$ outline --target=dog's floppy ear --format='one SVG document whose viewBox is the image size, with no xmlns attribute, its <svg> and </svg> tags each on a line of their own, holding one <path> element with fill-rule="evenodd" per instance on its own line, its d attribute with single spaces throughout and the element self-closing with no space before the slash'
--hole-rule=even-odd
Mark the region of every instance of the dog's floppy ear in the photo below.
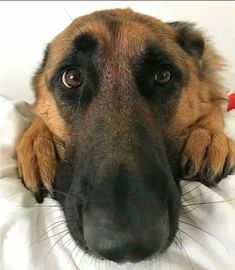
<svg viewBox="0 0 235 270">
<path fill-rule="evenodd" d="M 194 24 L 192 23 L 176 21 L 176 22 L 167 23 L 171 26 L 176 29 L 177 33 L 177 41 L 182 48 L 189 54 L 199 60 L 202 59 L 203 54 L 205 45 L 205 42 L 201 32 L 197 29 L 196 29 Z"/>
</svg>

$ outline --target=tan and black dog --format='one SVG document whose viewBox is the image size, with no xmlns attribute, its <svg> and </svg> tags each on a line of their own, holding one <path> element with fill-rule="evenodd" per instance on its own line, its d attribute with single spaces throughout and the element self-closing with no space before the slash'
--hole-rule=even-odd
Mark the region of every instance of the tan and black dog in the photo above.
<svg viewBox="0 0 235 270">
<path fill-rule="evenodd" d="M 156 252 L 163 252 L 172 241 L 177 229 L 180 204 L 180 178 L 200 181 L 207 185 L 214 185 L 230 172 L 235 163 L 235 143 L 225 136 L 223 114 L 220 106 L 224 99 L 224 91 L 219 73 L 223 66 L 222 60 L 202 33 L 191 24 L 183 22 L 164 23 L 154 18 L 137 13 L 129 9 L 96 12 L 76 19 L 48 45 L 43 62 L 34 79 L 33 84 L 36 94 L 36 103 L 31 107 L 37 118 L 20 140 L 17 148 L 19 171 L 26 186 L 35 193 L 38 201 L 42 201 L 46 191 L 54 190 L 54 196 L 60 203 L 64 211 L 70 233 L 81 248 L 95 256 L 119 262 L 144 260 Z"/>
</svg>

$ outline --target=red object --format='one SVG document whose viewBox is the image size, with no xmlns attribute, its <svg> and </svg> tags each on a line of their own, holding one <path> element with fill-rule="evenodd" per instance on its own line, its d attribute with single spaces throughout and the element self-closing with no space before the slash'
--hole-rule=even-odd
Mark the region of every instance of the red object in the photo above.
<svg viewBox="0 0 235 270">
<path fill-rule="evenodd" d="M 235 92 L 233 91 L 229 91 L 228 94 L 228 100 L 227 111 L 229 111 L 235 109 Z"/>
</svg>

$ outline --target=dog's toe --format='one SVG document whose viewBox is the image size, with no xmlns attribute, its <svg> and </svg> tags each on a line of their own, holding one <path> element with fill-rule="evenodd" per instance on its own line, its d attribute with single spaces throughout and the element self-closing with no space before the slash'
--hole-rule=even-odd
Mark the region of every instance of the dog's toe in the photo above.
<svg viewBox="0 0 235 270">
<path fill-rule="evenodd" d="M 225 178 L 231 172 L 235 166 L 235 149 L 234 142 L 228 138 L 222 133 L 212 132 L 208 130 L 199 128 L 193 131 L 190 136 L 186 144 L 185 148 L 183 152 L 182 163 L 182 178 L 186 180 L 194 180 L 199 181 L 208 186 L 214 185 L 218 183 L 221 179 Z"/>
</svg>

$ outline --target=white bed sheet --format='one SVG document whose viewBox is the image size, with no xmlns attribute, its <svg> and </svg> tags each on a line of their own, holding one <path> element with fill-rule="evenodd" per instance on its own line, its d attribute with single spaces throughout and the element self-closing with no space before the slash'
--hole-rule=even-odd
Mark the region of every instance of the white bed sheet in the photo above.
<svg viewBox="0 0 235 270">
<path fill-rule="evenodd" d="M 70 270 L 74 269 L 87 270 L 128 270 L 132 269 L 139 270 L 148 269 L 160 270 L 164 269 L 183 270 L 198 269 L 215 270 L 235 270 L 235 199 L 235 172 L 222 181 L 214 188 L 208 188 L 196 182 L 186 184 L 183 189 L 185 204 L 191 204 L 203 202 L 208 202 L 204 205 L 194 205 L 183 207 L 180 220 L 187 222 L 179 225 L 181 232 L 177 234 L 177 238 L 182 241 L 182 245 L 173 243 L 166 253 L 150 261 L 137 264 L 127 264 L 119 265 L 109 262 L 102 262 L 90 257 L 77 248 L 71 237 L 67 232 L 62 213 L 57 203 L 52 198 L 46 198 L 43 204 L 39 205 L 29 191 L 25 189 L 18 177 L 15 156 L 15 142 L 30 123 L 31 117 L 27 103 L 22 102 L 16 103 L 1 97 L 0 102 L 0 120 L 1 168 L 0 193 L 0 269 L 5 270 L 58 270 L 62 269 Z M 235 109 L 226 114 L 226 130 L 235 140 Z"/>
</svg>

